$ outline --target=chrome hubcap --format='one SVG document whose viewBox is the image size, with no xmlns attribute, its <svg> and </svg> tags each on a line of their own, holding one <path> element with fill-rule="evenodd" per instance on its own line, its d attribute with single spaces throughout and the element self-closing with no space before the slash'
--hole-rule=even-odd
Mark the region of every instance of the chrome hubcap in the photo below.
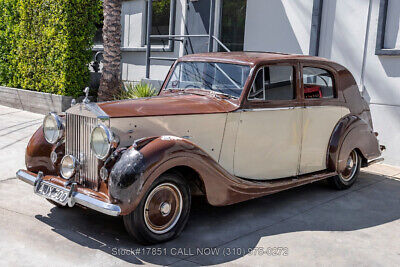
<svg viewBox="0 0 400 267">
<path fill-rule="evenodd" d="M 163 202 L 160 206 L 160 211 L 163 216 L 167 216 L 170 213 L 171 209 L 171 205 L 169 203 L 165 202 Z"/>
<path fill-rule="evenodd" d="M 344 169 L 340 172 L 340 176 L 342 179 L 343 180 L 347 182 L 353 178 L 357 170 L 358 160 L 357 152 L 354 149 L 350 154 L 346 162 L 346 165 Z"/>
<path fill-rule="evenodd" d="M 158 234 L 162 234 L 167 232 L 175 226 L 179 219 L 181 215 L 183 203 L 182 195 L 180 191 L 174 184 L 168 183 L 164 183 L 155 187 L 150 193 L 146 200 L 144 208 L 144 220 L 146 225 L 148 229 L 154 233 Z"/>
</svg>

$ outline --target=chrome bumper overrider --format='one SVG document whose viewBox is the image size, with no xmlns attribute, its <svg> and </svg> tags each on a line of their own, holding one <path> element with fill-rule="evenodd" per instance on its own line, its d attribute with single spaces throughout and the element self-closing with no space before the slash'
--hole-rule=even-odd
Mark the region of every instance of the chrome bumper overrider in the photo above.
<svg viewBox="0 0 400 267">
<path fill-rule="evenodd" d="M 69 189 L 61 187 L 57 185 L 52 184 L 53 187 L 59 188 L 68 191 L 68 194 L 66 202 L 71 207 L 75 205 L 76 203 L 89 208 L 108 215 L 117 216 L 122 212 L 119 206 L 102 201 L 97 199 L 75 191 L 75 187 L 73 186 Z M 34 175 L 30 174 L 23 170 L 19 170 L 16 174 L 17 178 L 33 186 L 34 186 L 34 192 L 37 193 L 37 189 L 42 181 L 42 174 Z M 46 196 L 40 195 L 44 198 Z"/>
</svg>

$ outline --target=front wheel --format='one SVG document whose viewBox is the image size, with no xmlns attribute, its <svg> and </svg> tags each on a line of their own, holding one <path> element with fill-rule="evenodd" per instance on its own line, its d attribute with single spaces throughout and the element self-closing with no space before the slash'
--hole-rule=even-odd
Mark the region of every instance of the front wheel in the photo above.
<svg viewBox="0 0 400 267">
<path fill-rule="evenodd" d="M 352 150 L 349 155 L 347 159 L 346 164 L 343 170 L 339 170 L 337 176 L 329 178 L 333 186 L 340 190 L 349 188 L 353 185 L 357 178 L 359 173 L 362 161 L 360 156 L 357 152 L 356 150 Z"/>
<path fill-rule="evenodd" d="M 168 173 L 160 176 L 152 185 L 135 210 L 123 218 L 125 227 L 128 233 L 137 241 L 142 244 L 154 244 L 168 241 L 175 238 L 181 233 L 187 222 L 189 216 L 191 201 L 190 189 L 179 174 L 173 173 Z"/>
</svg>

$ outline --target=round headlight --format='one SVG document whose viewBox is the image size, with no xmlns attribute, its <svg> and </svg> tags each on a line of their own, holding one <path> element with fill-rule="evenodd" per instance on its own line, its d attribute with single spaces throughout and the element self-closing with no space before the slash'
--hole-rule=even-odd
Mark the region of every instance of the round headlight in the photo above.
<svg viewBox="0 0 400 267">
<path fill-rule="evenodd" d="M 113 135 L 111 131 L 105 126 L 100 124 L 94 128 L 91 134 L 90 143 L 91 148 L 93 152 L 98 159 L 103 160 L 109 155 L 111 149 L 111 145 L 113 140 Z"/>
<path fill-rule="evenodd" d="M 79 167 L 79 163 L 78 161 L 74 156 L 70 155 L 65 155 L 61 161 L 61 163 L 60 172 L 62 177 L 66 179 L 69 179 L 74 176 Z"/>
<path fill-rule="evenodd" d="M 62 122 L 60 117 L 54 113 L 51 113 L 46 116 L 45 117 L 43 123 L 43 130 L 44 136 L 47 142 L 54 144 L 62 138 L 64 129 Z"/>
</svg>

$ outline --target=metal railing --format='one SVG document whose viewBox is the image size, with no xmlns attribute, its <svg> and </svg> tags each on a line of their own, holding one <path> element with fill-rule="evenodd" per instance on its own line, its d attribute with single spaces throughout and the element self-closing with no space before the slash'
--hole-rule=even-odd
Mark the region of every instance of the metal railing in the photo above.
<svg viewBox="0 0 400 267">
<path fill-rule="evenodd" d="M 214 26 L 215 0 L 211 0 L 210 7 L 209 34 L 187 35 L 151 35 L 152 23 L 152 0 L 148 0 L 147 21 L 146 46 L 146 78 L 149 79 L 150 77 L 150 68 L 151 60 L 174 61 L 178 58 L 168 57 L 151 57 L 151 39 L 167 39 L 173 42 L 179 41 L 182 42 L 188 38 L 208 38 L 208 52 L 213 52 L 213 41 L 215 40 L 217 44 L 221 46 L 226 52 L 231 52 L 229 48 L 224 45 L 213 33 Z M 175 26 L 175 23 L 171 24 Z"/>
</svg>

